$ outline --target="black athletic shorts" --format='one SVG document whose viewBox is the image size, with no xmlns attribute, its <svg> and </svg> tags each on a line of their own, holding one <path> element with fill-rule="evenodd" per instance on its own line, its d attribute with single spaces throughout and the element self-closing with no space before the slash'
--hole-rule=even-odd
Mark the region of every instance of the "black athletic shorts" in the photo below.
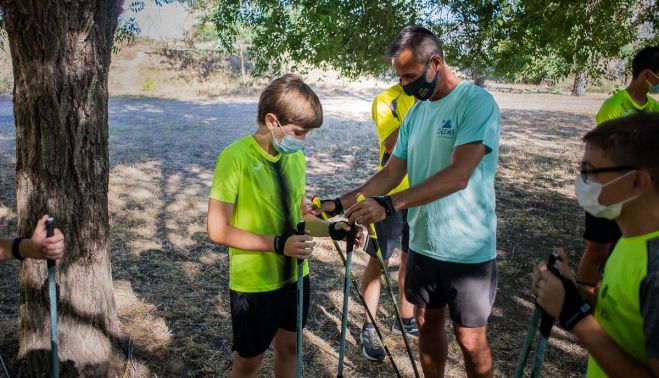
<svg viewBox="0 0 659 378">
<path fill-rule="evenodd" d="M 396 247 L 406 253 L 409 249 L 409 226 L 407 222 L 407 210 L 397 211 L 393 216 L 388 217 L 384 220 L 375 224 L 376 231 L 383 258 L 383 260 L 388 260 L 393 254 Z M 375 258 L 376 252 L 373 241 L 369 240 L 365 252 Z"/>
<path fill-rule="evenodd" d="M 230 290 L 230 299 L 233 334 L 233 343 L 232 350 L 237 351 L 240 356 L 244 358 L 255 357 L 266 351 L 279 328 L 296 333 L 297 327 L 297 283 L 292 283 L 277 290 L 257 293 L 247 293 Z M 303 324 L 305 326 L 309 307 L 310 289 L 309 277 L 305 276 L 303 281 L 304 291 Z"/>
<path fill-rule="evenodd" d="M 481 327 L 486 325 L 495 299 L 497 283 L 497 272 L 495 259 L 480 263 L 468 264 L 440 261 L 411 251 L 408 255 L 407 268 L 405 278 L 405 296 L 408 301 L 416 306 L 431 309 L 439 309 L 448 305 L 450 318 L 455 322 L 465 327 Z"/>
<path fill-rule="evenodd" d="M 604 218 L 599 218 L 594 216 L 587 212 L 585 214 L 585 231 L 583 236 L 585 240 L 598 243 L 616 243 L 622 236 L 620 229 L 615 221 Z"/>
</svg>

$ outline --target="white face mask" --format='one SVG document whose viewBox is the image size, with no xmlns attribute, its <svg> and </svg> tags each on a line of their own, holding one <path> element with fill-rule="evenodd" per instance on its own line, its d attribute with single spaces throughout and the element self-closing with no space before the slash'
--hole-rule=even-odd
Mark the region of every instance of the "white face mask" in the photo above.
<svg viewBox="0 0 659 378">
<path fill-rule="evenodd" d="M 575 192 L 579 205 L 592 215 L 596 217 L 609 219 L 610 220 L 616 219 L 620 214 L 624 204 L 638 197 L 638 195 L 632 197 L 615 204 L 609 205 L 604 205 L 600 204 L 598 199 L 604 187 L 617 181 L 635 172 L 631 171 L 612 180 L 607 183 L 603 184 L 595 182 L 586 182 L 581 175 L 577 176 L 575 187 Z"/>
</svg>

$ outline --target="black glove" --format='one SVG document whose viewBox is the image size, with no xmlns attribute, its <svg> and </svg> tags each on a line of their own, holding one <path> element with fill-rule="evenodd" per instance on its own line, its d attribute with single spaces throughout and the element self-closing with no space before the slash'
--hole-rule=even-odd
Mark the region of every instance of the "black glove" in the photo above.
<svg viewBox="0 0 659 378">
<path fill-rule="evenodd" d="M 374 196 L 368 197 L 374 199 L 380 205 L 384 207 L 386 213 L 386 217 L 390 217 L 392 215 L 396 213 L 396 211 L 394 207 L 390 196 L 389 195 L 386 195 L 382 196 Z"/>
<path fill-rule="evenodd" d="M 328 215 L 332 217 L 343 213 L 344 209 L 339 198 L 335 198 L 333 199 L 329 199 L 321 200 L 321 205 L 327 202 L 333 202 L 335 206 L 334 210 L 326 212 Z"/>
<path fill-rule="evenodd" d="M 352 229 L 348 230 L 340 229 L 336 228 L 337 223 L 344 223 L 350 225 L 346 222 L 331 222 L 328 227 L 329 235 L 331 239 L 336 240 L 341 240 L 345 239 L 347 235 Z"/>
<path fill-rule="evenodd" d="M 558 320 L 563 328 L 569 331 L 582 319 L 586 316 L 592 313 L 592 306 L 586 301 L 582 299 L 579 291 L 573 281 L 567 278 L 561 277 L 565 293 L 565 297 Z"/>
<path fill-rule="evenodd" d="M 283 256 L 284 254 L 284 250 L 287 239 L 291 236 L 296 234 L 295 230 L 291 228 L 290 228 L 286 230 L 280 235 L 275 236 L 274 243 L 274 251 L 278 254 Z"/>
</svg>

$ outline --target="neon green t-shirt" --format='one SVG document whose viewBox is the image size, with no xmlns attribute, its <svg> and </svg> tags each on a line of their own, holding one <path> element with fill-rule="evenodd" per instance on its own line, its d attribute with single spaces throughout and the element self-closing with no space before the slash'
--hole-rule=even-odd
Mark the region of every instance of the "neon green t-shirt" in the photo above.
<svg viewBox="0 0 659 378">
<path fill-rule="evenodd" d="M 414 103 L 414 97 L 404 94 L 401 84 L 396 84 L 377 95 L 372 104 L 372 118 L 375 123 L 379 141 L 379 163 L 378 170 L 381 170 L 388 157 L 385 158 L 386 151 L 384 141 L 394 132 L 399 129 L 405 115 Z M 409 188 L 409 183 L 407 174 L 399 185 L 388 193 L 392 194 Z"/>
<path fill-rule="evenodd" d="M 623 117 L 632 114 L 640 112 L 659 112 L 659 102 L 650 96 L 647 96 L 647 102 L 641 106 L 634 101 L 625 88 L 616 92 L 604 102 L 596 116 L 596 123 L 600 124 L 606 121 Z"/>
<path fill-rule="evenodd" d="M 599 291 L 595 315 L 597 321 L 611 338 L 624 350 L 640 362 L 645 364 L 648 357 L 659 358 L 659 230 L 651 233 L 631 238 L 621 237 L 606 263 L 601 286 Z M 604 372 L 593 358 L 589 356 L 587 377 L 607 377 Z"/>
<path fill-rule="evenodd" d="M 301 203 L 304 196 L 306 163 L 302 151 L 288 155 L 282 154 L 271 156 L 259 146 L 254 137 L 250 135 L 236 141 L 224 149 L 218 157 L 209 197 L 215 200 L 234 204 L 234 210 L 230 224 L 242 230 L 261 235 L 279 235 L 284 229 L 285 219 L 274 165 L 280 161 L 281 171 L 287 185 L 290 209 L 288 210 L 293 223 L 290 227 L 295 228 L 296 223 L 302 220 Z M 275 290 L 298 280 L 295 259 L 278 255 L 274 252 L 251 251 L 229 248 L 230 268 L 229 289 L 242 292 L 263 292 Z M 308 275 L 308 261 L 304 261 L 304 274 Z"/>
</svg>

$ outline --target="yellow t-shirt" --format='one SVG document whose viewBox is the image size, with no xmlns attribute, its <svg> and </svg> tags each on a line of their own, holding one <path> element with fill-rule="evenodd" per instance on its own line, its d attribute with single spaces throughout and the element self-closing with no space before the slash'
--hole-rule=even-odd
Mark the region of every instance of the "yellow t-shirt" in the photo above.
<svg viewBox="0 0 659 378">
<path fill-rule="evenodd" d="M 283 233 L 286 220 L 281 198 L 277 174 L 274 165 L 280 163 L 281 173 L 287 186 L 289 206 L 289 218 L 294 223 L 288 226 L 294 229 L 297 222 L 302 221 L 301 204 L 305 190 L 305 180 L 306 162 L 302 152 L 272 156 L 262 149 L 253 137 L 249 135 L 236 141 L 224 149 L 218 158 L 210 192 L 210 198 L 235 205 L 230 224 L 242 230 L 261 235 L 277 235 Z M 229 289 L 242 292 L 264 292 L 274 290 L 297 281 L 297 272 L 295 260 L 272 252 L 251 251 L 229 248 L 230 267 Z M 308 261 L 304 261 L 304 274 L 308 275 Z"/>
<path fill-rule="evenodd" d="M 386 152 L 384 141 L 394 132 L 399 129 L 405 115 L 414 103 L 414 97 L 404 94 L 401 84 L 396 84 L 377 95 L 372 104 L 372 118 L 375 124 L 379 142 L 379 163 L 378 170 L 381 170 L 389 156 Z M 409 188 L 409 184 L 407 174 L 399 185 L 388 194 L 392 194 Z"/>
<path fill-rule="evenodd" d="M 634 101 L 625 88 L 616 92 L 603 103 L 596 117 L 596 123 L 600 124 L 606 121 L 622 117 L 640 112 L 659 112 L 659 102 L 650 96 L 648 94 L 646 103 L 641 106 Z"/>
</svg>

